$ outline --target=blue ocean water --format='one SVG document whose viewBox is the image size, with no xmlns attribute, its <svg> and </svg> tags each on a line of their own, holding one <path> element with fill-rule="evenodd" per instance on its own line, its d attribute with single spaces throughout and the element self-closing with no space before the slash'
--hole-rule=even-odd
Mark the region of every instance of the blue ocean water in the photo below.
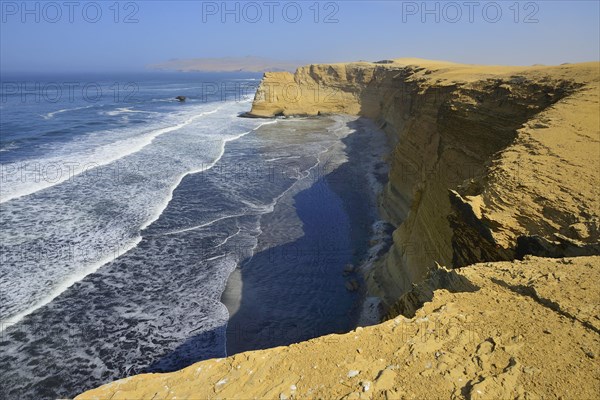
<svg viewBox="0 0 600 400">
<path fill-rule="evenodd" d="M 226 332 L 229 312 L 220 299 L 232 271 L 259 255 L 241 309 L 251 316 L 258 311 L 248 307 L 257 292 L 264 312 L 276 298 L 290 299 L 277 305 L 304 319 L 305 326 L 316 326 L 307 337 L 335 331 L 329 322 L 345 320 L 357 297 L 344 290 L 343 265 L 351 260 L 350 223 L 340 198 L 325 186 L 314 186 L 322 177 L 323 157 L 334 149 L 341 154 L 341 138 L 348 134 L 348 118 L 286 121 L 239 118 L 239 114 L 249 110 L 259 75 L 175 74 L 137 76 L 2 76 L 0 136 L 0 245 L 1 393 L 10 398 L 51 398 L 71 396 L 91 387 L 139 372 L 173 370 L 205 358 L 226 356 Z M 291 260 L 287 246 L 305 252 L 317 241 L 336 257 L 310 263 L 298 256 Z M 286 294 L 287 283 L 277 278 L 271 285 L 261 277 L 298 273 L 298 285 Z M 262 320 L 275 323 L 282 311 L 271 307 Z M 286 250 L 285 256 L 265 257 L 268 248 Z M 280 342 L 254 339 L 261 346 Z M 188 98 L 182 104 L 173 98 L 182 95 Z M 271 225 L 266 235 L 265 216 Z"/>
<path fill-rule="evenodd" d="M 218 76 L 190 76 L 179 82 L 170 75 L 167 80 L 122 78 L 66 80 L 42 78 L 36 80 L 6 79 L 2 82 L 2 132 L 0 146 L 2 170 L 0 195 L 2 223 L 2 267 L 7 273 L 0 282 L 6 286 L 0 311 L 4 320 L 14 321 L 45 303 L 73 283 L 108 261 L 136 246 L 141 239 L 140 231 L 156 220 L 165 208 L 174 190 L 185 175 L 209 168 L 223 155 L 225 143 L 241 137 L 264 122 L 237 118 L 237 114 L 247 109 L 251 96 L 241 91 L 229 101 L 214 89 L 224 85 L 234 89 L 247 82 L 250 89 L 256 78 L 235 77 L 224 80 Z M 189 100 L 181 104 L 174 99 L 175 95 L 188 95 Z"/>
</svg>

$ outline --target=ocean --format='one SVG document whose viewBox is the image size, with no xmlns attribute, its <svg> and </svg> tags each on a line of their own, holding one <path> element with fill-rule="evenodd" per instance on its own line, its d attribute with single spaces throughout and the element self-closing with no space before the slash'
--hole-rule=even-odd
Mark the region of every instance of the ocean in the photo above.
<svg viewBox="0 0 600 400">
<path fill-rule="evenodd" d="M 374 130 L 370 123 L 346 116 L 271 120 L 240 118 L 249 108 L 261 76 L 254 74 L 161 74 L 131 75 L 34 76 L 8 75 L 2 76 L 0 139 L 0 240 L 1 392 L 11 398 L 52 398 L 73 396 L 88 388 L 137 373 L 173 371 L 200 360 L 251 349 L 291 343 L 328 333 L 348 330 L 355 326 L 360 295 L 344 289 L 343 266 L 358 261 L 375 217 L 369 207 L 354 213 L 361 202 L 343 199 L 352 180 L 341 167 L 348 161 L 348 140 L 364 140 L 356 133 Z M 175 101 L 175 96 L 186 96 L 186 102 Z"/>
</svg>

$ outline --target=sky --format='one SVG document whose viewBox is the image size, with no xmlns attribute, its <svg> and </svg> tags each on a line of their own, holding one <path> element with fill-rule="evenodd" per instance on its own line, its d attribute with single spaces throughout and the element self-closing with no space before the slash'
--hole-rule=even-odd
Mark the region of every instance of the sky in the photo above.
<svg viewBox="0 0 600 400">
<path fill-rule="evenodd" d="M 172 59 L 255 56 L 306 63 L 366 60 L 373 61 L 389 58 L 414 57 L 469 63 L 510 65 L 555 64 L 600 60 L 600 1 L 462 1 L 249 1 L 66 1 L 0 1 L 0 72 L 143 71 L 150 65 Z"/>
</svg>

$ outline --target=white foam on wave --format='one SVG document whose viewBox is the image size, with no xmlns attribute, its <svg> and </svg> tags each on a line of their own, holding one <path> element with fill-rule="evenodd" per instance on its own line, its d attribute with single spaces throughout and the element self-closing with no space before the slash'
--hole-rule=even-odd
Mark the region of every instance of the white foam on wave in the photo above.
<svg viewBox="0 0 600 400">
<path fill-rule="evenodd" d="M 284 156 L 280 157 L 276 157 L 263 160 L 266 162 L 270 162 L 277 161 L 283 159 L 294 159 L 301 158 L 301 156 Z"/>
<path fill-rule="evenodd" d="M 71 286 L 89 275 L 95 272 L 101 267 L 133 249 L 141 242 L 142 237 L 138 236 L 111 255 L 108 255 L 74 274 L 70 276 L 59 284 L 48 294 L 37 302 L 27 308 L 5 320 L 0 320 L 0 333 L 12 325 L 16 324 L 26 316 L 38 309 L 48 304 Z"/>
<path fill-rule="evenodd" d="M 219 154 L 211 163 L 204 167 L 192 170 L 180 175 L 176 181 L 171 187 L 169 191 L 169 194 L 165 200 L 156 209 L 153 216 L 140 228 L 143 230 L 157 220 L 166 208 L 172 199 L 174 190 L 178 187 L 185 176 L 205 171 L 213 167 L 221 158 L 225 152 L 225 147 L 228 142 L 236 140 L 265 125 L 266 125 L 278 122 L 274 120 L 272 121 L 264 122 L 252 130 L 233 136 L 225 138 L 222 140 Z M 172 234 L 184 232 L 189 230 L 196 229 L 209 225 L 218 221 L 213 221 L 213 222 L 199 226 L 169 233 Z"/>
<path fill-rule="evenodd" d="M 215 246 L 216 248 L 220 247 L 224 245 L 231 239 L 238 235 L 242 231 L 241 227 L 238 226 L 238 228 L 237 232 L 231 235 L 230 235 L 222 241 L 222 242 Z"/>
<path fill-rule="evenodd" d="M 166 184 L 157 194 L 156 190 L 147 193 L 138 191 L 133 188 L 128 195 L 136 198 L 129 197 L 119 190 L 119 198 L 126 199 L 124 209 L 131 207 L 130 211 L 123 211 L 129 213 L 133 212 L 131 220 L 124 225 L 120 222 L 117 226 L 105 225 L 95 225 L 91 219 L 83 218 L 84 225 L 76 224 L 70 233 L 79 237 L 89 229 L 102 234 L 102 239 L 116 228 L 120 234 L 125 233 L 133 228 L 138 234 L 126 239 L 125 252 L 135 248 L 142 239 L 141 230 L 158 220 L 172 199 L 174 190 L 178 187 L 185 176 L 211 168 L 220 160 L 225 151 L 226 143 L 241 138 L 259 127 L 277 121 L 269 121 L 256 126 L 258 121 L 252 123 L 238 125 L 238 122 L 249 122 L 244 120 L 236 120 L 237 113 L 232 111 L 228 105 L 234 105 L 233 101 L 222 105 L 214 110 L 195 115 L 176 125 L 152 131 L 152 138 L 144 137 L 143 140 L 150 144 L 154 138 L 164 133 L 179 129 L 204 115 L 216 113 L 221 108 L 226 107 L 226 113 L 220 113 L 214 118 L 217 125 L 211 124 L 207 127 L 194 126 L 180 131 L 181 135 L 170 136 L 139 153 L 133 147 L 126 152 L 136 159 L 144 160 L 151 165 L 157 166 L 155 156 L 161 156 L 168 149 L 177 152 L 166 159 L 173 159 L 174 155 L 179 154 L 189 159 L 190 163 L 185 162 L 181 165 L 173 162 L 174 170 L 163 177 L 156 175 L 157 170 L 143 170 L 148 173 L 147 178 L 157 177 L 156 183 L 160 185 L 162 180 Z M 56 274 L 57 266 L 52 263 L 46 266 L 48 274 L 44 274 L 43 265 L 38 265 L 40 279 L 48 279 L 52 276 L 56 276 L 60 279 L 50 280 L 50 288 L 47 283 L 48 292 L 42 291 L 39 297 L 33 297 L 28 303 L 20 303 L 27 308 L 16 309 L 14 314 L 2 321 L 4 325 L 16 322 L 32 312 L 49 303 L 72 285 L 94 272 L 107 263 L 114 260 L 114 257 L 102 255 L 99 259 L 91 260 L 89 264 L 69 265 L 65 264 L 66 269 L 63 274 Z M 45 228 L 41 230 L 39 238 L 44 240 L 57 236 L 52 227 L 63 227 L 60 217 L 70 213 L 68 206 L 62 205 L 62 201 L 57 202 L 59 206 L 53 212 L 54 217 L 32 212 L 35 204 L 47 204 L 47 201 L 42 198 L 33 197 L 20 199 L 16 202 L 6 206 L 8 220 L 26 225 L 14 225 L 12 231 L 19 232 L 20 227 L 43 221 Z M 204 138 L 216 137 L 214 152 L 209 158 L 210 164 L 203 164 L 201 168 L 195 168 L 200 161 L 193 149 L 189 152 L 179 153 L 176 146 L 172 148 L 172 143 L 177 143 L 181 138 L 187 136 L 187 140 L 195 141 L 197 137 Z M 66 186 L 62 189 L 56 188 L 49 192 L 49 196 L 59 195 L 58 199 L 65 198 L 70 198 L 80 192 L 71 192 L 71 187 L 75 190 L 79 187 L 84 189 L 92 186 L 86 186 L 87 178 L 83 176 L 84 181 L 77 186 Z M 83 197 L 82 204 L 92 200 L 101 202 L 105 199 L 110 205 L 112 191 L 105 192 L 106 195 L 94 197 L 92 192 L 84 191 L 80 193 Z M 83 241 L 77 246 L 85 248 L 91 244 L 103 246 L 104 238 L 99 241 Z M 227 132 L 235 127 L 242 128 L 245 132 L 233 134 Z M 27 282 L 23 281 L 17 288 L 20 292 L 28 288 Z M 132 138 L 125 141 L 129 147 L 132 142 L 141 138 Z M 214 131 L 210 126 L 226 127 L 222 130 L 218 129 Z M 38 285 L 33 287 L 35 291 L 43 288 Z M 16 214 L 11 212 L 12 208 L 18 210 Z M 177 173 L 183 167 L 183 173 Z M 223 125 L 228 124 L 227 120 L 234 125 Z M 82 211 L 81 215 L 89 215 Z M 28 296 L 22 296 L 25 300 Z M 239 106 L 234 106 L 235 110 Z M 203 130 L 206 134 L 202 135 Z M 200 132 L 196 131 L 200 128 Z"/>
<path fill-rule="evenodd" d="M 229 256 L 226 254 L 221 254 L 223 255 L 219 255 L 209 258 L 208 258 L 204 261 L 211 261 L 221 258 Z"/>
<path fill-rule="evenodd" d="M 182 229 L 167 232 L 162 235 L 171 235 L 178 234 L 190 231 L 204 228 L 212 225 L 218 222 L 228 219 L 246 216 L 247 214 L 245 209 L 244 212 L 238 214 L 228 215 L 212 220 L 202 224 Z"/>
<path fill-rule="evenodd" d="M 20 147 L 18 145 L 14 143 L 10 143 L 5 147 L 1 149 L 0 148 L 0 152 L 4 152 L 14 150 Z"/>
<path fill-rule="evenodd" d="M 141 113 L 142 114 L 160 114 L 157 112 L 151 111 L 135 110 L 126 107 L 122 107 L 111 111 L 101 112 L 101 114 L 111 116 L 117 116 L 127 114 Z"/>
<path fill-rule="evenodd" d="M 90 108 L 95 106 L 93 105 L 87 105 L 89 106 L 71 108 L 67 109 L 61 109 L 56 111 L 50 112 L 44 115 L 40 115 L 46 120 L 54 118 L 55 115 L 67 112 L 75 111 Z"/>
<path fill-rule="evenodd" d="M 174 84 L 170 85 L 163 85 L 167 87 L 148 87 L 141 91 L 148 91 L 152 92 L 163 91 L 173 92 L 176 90 L 201 90 L 203 86 L 194 86 L 178 87 L 178 84 Z"/>
<path fill-rule="evenodd" d="M 170 98 L 153 99 L 149 100 L 152 102 L 174 102 L 176 99 L 169 97 Z"/>
<path fill-rule="evenodd" d="M 197 114 L 177 124 L 163 128 L 155 129 L 146 134 L 108 144 L 79 155 L 78 165 L 98 167 L 107 165 L 129 155 L 138 152 L 153 142 L 157 137 L 180 129 L 190 124 L 199 118 L 218 112 L 221 106 L 215 109 Z M 0 193 L 0 203 L 2 203 L 25 196 L 29 195 L 72 179 L 85 172 L 86 168 L 68 170 L 68 173 L 62 173 L 57 179 L 34 179 L 33 182 L 22 179 L 23 167 L 22 163 L 12 163 L 2 165 L 3 172 L 2 176 L 3 182 L 2 189 Z M 48 159 L 29 161 L 26 165 L 54 166 L 60 166 L 64 164 L 64 157 L 53 157 Z M 11 171 L 21 171 L 20 179 L 16 173 L 12 181 L 8 180 L 11 176 Z M 69 160 L 70 164 L 75 160 Z"/>
</svg>

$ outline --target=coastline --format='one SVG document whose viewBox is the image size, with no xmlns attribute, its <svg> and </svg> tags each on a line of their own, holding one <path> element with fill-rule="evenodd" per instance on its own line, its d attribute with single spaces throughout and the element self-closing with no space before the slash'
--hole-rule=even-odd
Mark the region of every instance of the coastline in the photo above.
<svg viewBox="0 0 600 400">
<path fill-rule="evenodd" d="M 392 138 L 387 185 L 377 203 L 391 226 L 377 222 L 364 267 L 370 293 L 381 297 L 386 321 L 371 327 L 359 327 L 342 335 L 330 334 L 300 343 L 204 361 L 172 374 L 144 375 L 106 385 L 77 397 L 158 395 L 233 398 L 247 397 L 276 398 L 334 397 L 347 399 L 388 398 L 594 398 L 600 379 L 594 364 L 598 354 L 598 290 L 594 290 L 600 271 L 597 195 L 598 135 L 598 63 L 521 67 L 490 67 L 401 58 L 382 65 L 366 62 L 301 66 L 295 73 L 266 73 L 255 98 L 251 115 L 263 117 L 346 113 L 371 118 Z M 279 89 L 289 83 L 308 89 L 317 85 L 338 95 L 332 102 L 317 101 L 310 94 L 290 103 Z M 377 299 L 367 298 L 361 303 L 366 310 L 378 309 Z M 563 377 L 567 366 L 569 379 Z"/>
<path fill-rule="evenodd" d="M 327 130 L 335 135 L 336 139 L 330 147 L 319 154 L 318 161 L 307 173 L 305 178 L 296 182 L 289 192 L 277 202 L 271 214 L 264 215 L 261 222 L 264 233 L 259 236 L 258 253 L 270 252 L 268 260 L 250 260 L 232 272 L 221 298 L 230 314 L 227 330 L 227 354 L 231 355 L 247 350 L 255 350 L 293 343 L 330 333 L 342 333 L 355 328 L 358 324 L 367 325 L 377 323 L 379 316 L 375 313 L 367 318 L 363 315 L 367 298 L 363 267 L 369 258 L 369 250 L 374 242 L 373 226 L 380 219 L 377 201 L 385 182 L 387 164 L 383 160 L 388 147 L 385 133 L 368 119 L 340 115 L 280 120 L 278 125 L 258 129 L 256 135 L 269 135 L 277 131 L 295 130 L 302 131 L 306 121 L 321 121 L 328 124 Z M 293 322 L 286 316 L 281 316 L 271 304 L 288 301 L 286 306 L 293 320 L 294 310 L 300 310 L 307 299 L 297 293 L 303 289 L 293 281 L 311 282 L 307 286 L 314 286 L 317 279 L 321 279 L 326 292 L 332 295 L 322 297 L 324 302 L 341 303 L 346 307 L 337 307 L 337 316 L 327 315 L 320 317 L 321 323 L 316 325 L 309 321 L 306 326 Z M 297 224 L 296 228 L 300 229 L 293 247 L 277 247 L 277 235 L 268 231 L 289 229 L 294 220 Z M 281 281 L 281 273 L 286 275 L 287 283 L 276 289 L 265 288 Z M 336 307 L 328 307 L 312 311 L 318 313 L 331 313 Z M 287 290 L 298 294 L 291 297 L 280 297 Z M 299 321 L 311 317 L 298 311 Z M 315 259 L 315 251 L 324 251 L 319 260 Z M 260 280 L 256 277 L 251 269 L 260 270 Z M 309 216 L 319 214 L 315 220 Z"/>
</svg>

